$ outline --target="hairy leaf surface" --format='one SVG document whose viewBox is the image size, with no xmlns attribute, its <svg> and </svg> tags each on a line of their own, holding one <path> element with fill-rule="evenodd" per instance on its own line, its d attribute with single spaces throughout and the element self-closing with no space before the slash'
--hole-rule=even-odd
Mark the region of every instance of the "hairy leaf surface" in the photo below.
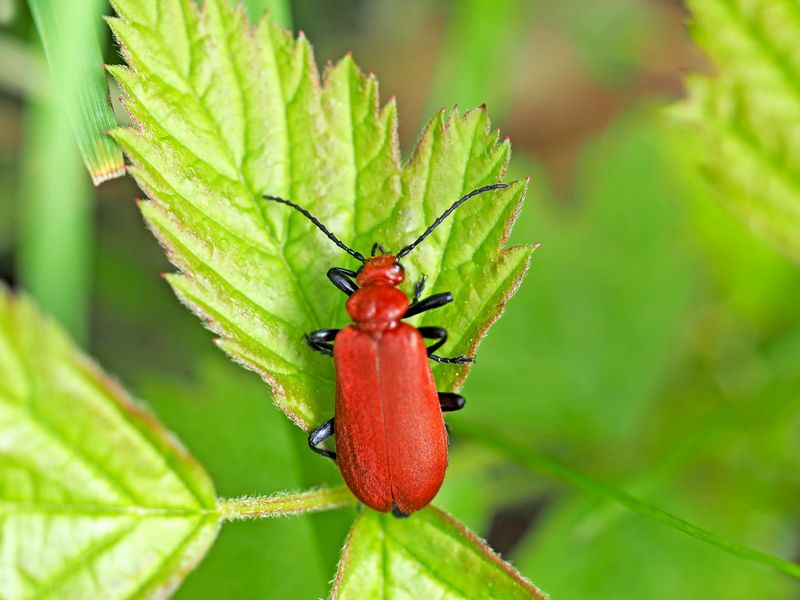
<svg viewBox="0 0 800 600">
<path fill-rule="evenodd" d="M 497 599 L 531 598 L 544 599 L 545 595 L 500 558 L 482 541 L 447 514 L 430 507 L 403 520 L 365 510 L 357 520 L 345 545 L 331 596 L 336 599 L 361 598 L 384 599 L 388 598 Z"/>
</svg>

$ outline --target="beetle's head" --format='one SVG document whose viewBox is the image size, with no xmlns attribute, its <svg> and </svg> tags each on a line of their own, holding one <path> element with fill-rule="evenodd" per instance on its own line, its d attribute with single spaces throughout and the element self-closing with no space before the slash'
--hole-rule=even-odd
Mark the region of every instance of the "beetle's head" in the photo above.
<svg viewBox="0 0 800 600">
<path fill-rule="evenodd" d="M 359 270 L 356 277 L 356 282 L 358 286 L 381 284 L 385 285 L 396 286 L 405 281 L 405 270 L 393 254 L 380 254 L 366 259 L 363 265 Z"/>
</svg>

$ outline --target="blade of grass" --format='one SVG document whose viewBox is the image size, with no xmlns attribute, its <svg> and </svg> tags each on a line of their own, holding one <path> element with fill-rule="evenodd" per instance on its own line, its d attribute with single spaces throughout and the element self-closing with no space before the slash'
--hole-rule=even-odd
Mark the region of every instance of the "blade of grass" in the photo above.
<svg viewBox="0 0 800 600">
<path fill-rule="evenodd" d="M 357 501 L 345 486 L 331 487 L 291 494 L 277 494 L 269 496 L 226 499 L 218 500 L 218 508 L 221 519 L 226 521 L 253 518 L 284 516 L 307 512 L 328 510 L 353 504 Z"/>
<path fill-rule="evenodd" d="M 289 0 L 242 0 L 243 5 L 245 6 L 252 22 L 256 22 L 262 15 L 266 11 L 268 11 L 273 21 L 283 28 L 292 29 L 292 13 Z"/>
<path fill-rule="evenodd" d="M 50 0 L 29 0 L 29 5 L 60 97 L 63 101 L 85 164 L 95 185 L 123 175 L 125 171 L 123 156 L 118 146 L 105 132 L 115 127 L 116 123 L 109 100 L 109 89 L 103 68 L 97 29 L 102 25 L 101 17 L 107 6 L 106 0 L 77 0 L 70 2 L 54 2 Z"/>
<path fill-rule="evenodd" d="M 514 72 L 515 58 L 521 56 L 520 47 L 526 39 L 525 32 L 530 22 L 532 3 L 526 0 L 512 0 L 499 9 L 492 3 L 481 0 L 451 1 L 451 17 L 439 59 L 430 95 L 427 114 L 433 113 L 443 106 L 455 103 L 466 108 L 489 104 L 494 119 L 501 119 L 510 100 L 512 79 L 509 75 Z"/>
<path fill-rule="evenodd" d="M 484 426 L 466 421 L 459 421 L 458 431 L 473 441 L 496 451 L 537 472 L 559 479 L 586 491 L 608 497 L 637 513 L 650 518 L 721 549 L 737 557 L 762 563 L 790 576 L 800 579 L 800 565 L 762 551 L 751 548 L 719 536 L 638 498 L 621 489 L 579 472 L 553 458 L 515 441 Z"/>
<path fill-rule="evenodd" d="M 21 227 L 18 264 L 21 281 L 45 309 L 56 317 L 80 343 L 86 340 L 89 277 L 88 264 L 92 237 L 91 192 L 80 165 L 78 149 L 95 184 L 123 174 L 125 169 L 121 150 L 103 132 L 116 124 L 108 101 L 108 88 L 102 68 L 97 32 L 106 3 L 102 0 L 81 0 L 71 3 L 28 0 L 49 63 L 54 85 L 46 88 L 50 92 L 30 101 L 27 118 L 23 168 Z"/>
</svg>

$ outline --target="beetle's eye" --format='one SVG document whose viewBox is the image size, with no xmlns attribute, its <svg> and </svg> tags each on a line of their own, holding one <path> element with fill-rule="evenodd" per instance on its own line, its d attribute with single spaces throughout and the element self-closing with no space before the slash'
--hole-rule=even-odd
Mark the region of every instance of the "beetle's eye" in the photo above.
<svg viewBox="0 0 800 600">
<path fill-rule="evenodd" d="M 404 268 L 399 262 L 395 261 L 393 264 L 393 266 L 399 269 L 404 272 Z"/>
</svg>

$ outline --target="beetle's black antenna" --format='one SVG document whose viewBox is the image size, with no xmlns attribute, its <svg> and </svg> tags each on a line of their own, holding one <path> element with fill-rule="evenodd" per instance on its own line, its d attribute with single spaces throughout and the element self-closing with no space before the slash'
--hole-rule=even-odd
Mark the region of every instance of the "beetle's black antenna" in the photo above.
<svg viewBox="0 0 800 600">
<path fill-rule="evenodd" d="M 263 198 L 269 200 L 288 205 L 302 214 L 316 226 L 333 242 L 339 247 L 361 262 L 365 262 L 365 257 L 360 253 L 350 248 L 342 242 L 332 233 L 315 217 L 305 209 L 299 205 L 289 200 L 279 197 L 264 194 Z"/>
<path fill-rule="evenodd" d="M 389 253 L 388 252 L 380 243 L 376 242 L 375 242 L 372 247 L 371 252 L 371 256 L 375 256 L 378 250 L 379 251 L 384 255 Z"/>
<path fill-rule="evenodd" d="M 455 202 L 440 216 L 413 242 L 399 251 L 396 256 L 398 260 L 409 253 L 418 245 L 455 210 L 464 203 L 471 198 L 482 193 L 498 189 L 508 188 L 508 184 L 499 183 L 481 187 L 470 192 Z"/>
</svg>

